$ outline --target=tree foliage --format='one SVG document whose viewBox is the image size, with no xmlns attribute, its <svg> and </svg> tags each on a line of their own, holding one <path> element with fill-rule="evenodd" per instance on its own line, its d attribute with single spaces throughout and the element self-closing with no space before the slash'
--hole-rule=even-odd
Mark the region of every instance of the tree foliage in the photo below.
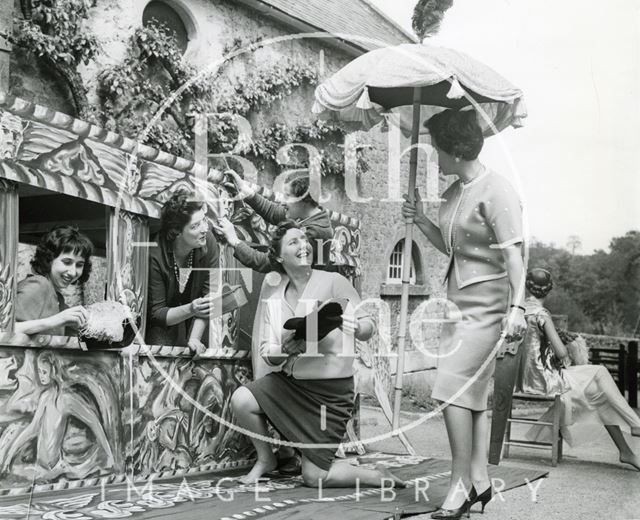
<svg viewBox="0 0 640 520">
<path fill-rule="evenodd" d="M 590 255 L 574 255 L 567 251 L 534 240 L 530 249 L 529 268 L 542 267 L 549 269 L 554 277 L 554 289 L 548 297 L 547 305 L 554 314 L 568 314 L 570 329 L 592 333 L 615 335 L 634 335 L 640 315 L 640 231 L 629 231 L 625 235 L 611 239 L 608 252 L 599 250 Z"/>
</svg>

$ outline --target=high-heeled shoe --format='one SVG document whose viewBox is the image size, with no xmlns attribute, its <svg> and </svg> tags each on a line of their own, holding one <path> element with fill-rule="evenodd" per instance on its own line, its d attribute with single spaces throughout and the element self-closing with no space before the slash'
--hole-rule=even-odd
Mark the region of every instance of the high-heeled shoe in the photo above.
<svg viewBox="0 0 640 520">
<path fill-rule="evenodd" d="M 469 500 L 465 500 L 462 505 L 458 508 L 454 509 L 448 509 L 440 508 L 430 515 L 432 519 L 459 520 L 465 512 L 468 519 L 470 516 L 470 505 L 471 505 Z"/>
<path fill-rule="evenodd" d="M 492 489 L 491 485 L 481 493 L 479 495 L 473 485 L 469 497 L 469 508 L 476 503 L 480 502 L 482 506 L 482 514 L 484 511 L 486 504 L 492 500 Z"/>
</svg>

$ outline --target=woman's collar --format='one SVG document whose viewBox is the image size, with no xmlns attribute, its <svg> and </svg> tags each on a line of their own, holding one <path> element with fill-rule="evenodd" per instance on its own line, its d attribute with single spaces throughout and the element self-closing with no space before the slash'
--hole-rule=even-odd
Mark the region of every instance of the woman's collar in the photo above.
<svg viewBox="0 0 640 520">
<path fill-rule="evenodd" d="M 470 187 L 476 184 L 486 177 L 490 172 L 490 170 L 489 169 L 485 167 L 483 172 L 481 173 L 470 181 L 466 183 L 461 180 L 460 179 L 460 183 L 463 189 L 469 188 Z"/>
</svg>

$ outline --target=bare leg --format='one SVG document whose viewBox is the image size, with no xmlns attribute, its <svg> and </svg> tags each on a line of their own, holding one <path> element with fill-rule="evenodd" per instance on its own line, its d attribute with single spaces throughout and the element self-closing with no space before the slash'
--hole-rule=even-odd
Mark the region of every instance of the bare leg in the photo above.
<svg viewBox="0 0 640 520">
<path fill-rule="evenodd" d="M 487 442 L 489 434 L 489 426 L 488 415 L 486 411 L 478 412 L 472 410 L 472 424 L 473 436 L 470 474 L 472 483 L 477 493 L 479 494 L 486 490 L 490 485 L 487 467 L 488 467 L 488 457 Z"/>
<path fill-rule="evenodd" d="M 584 393 L 593 405 L 610 406 L 622 417 L 633 430 L 640 428 L 640 418 L 629 405 L 624 397 L 620 392 L 615 382 L 607 369 L 602 366 L 597 366 L 595 377 L 586 388 Z"/>
<path fill-rule="evenodd" d="M 620 462 L 630 464 L 640 471 L 640 457 L 632 451 L 619 426 L 604 425 L 619 451 L 620 455 Z"/>
<path fill-rule="evenodd" d="M 232 396 L 231 404 L 239 425 L 245 429 L 262 436 L 268 436 L 266 420 L 252 392 L 244 387 L 239 387 Z M 249 473 L 240 479 L 242 483 L 252 483 L 256 481 L 264 474 L 275 470 L 277 466 L 277 461 L 269 442 L 251 436 L 251 441 L 255 448 L 257 453 L 257 461 Z"/>
<path fill-rule="evenodd" d="M 470 410 L 453 405 L 448 405 L 443 411 L 452 457 L 452 470 L 449 491 L 441 508 L 448 509 L 455 509 L 461 506 L 467 498 L 470 489 L 471 477 L 472 437 L 473 433 L 472 414 Z"/>
<path fill-rule="evenodd" d="M 312 487 L 319 487 L 320 483 L 327 488 L 368 487 L 374 487 L 383 486 L 387 488 L 398 487 L 404 487 L 407 485 L 403 481 L 393 475 L 386 467 L 379 465 L 373 470 L 351 465 L 347 462 L 334 462 L 328 471 L 322 469 L 308 459 L 303 454 L 302 461 L 302 475 L 305 485 Z"/>
</svg>

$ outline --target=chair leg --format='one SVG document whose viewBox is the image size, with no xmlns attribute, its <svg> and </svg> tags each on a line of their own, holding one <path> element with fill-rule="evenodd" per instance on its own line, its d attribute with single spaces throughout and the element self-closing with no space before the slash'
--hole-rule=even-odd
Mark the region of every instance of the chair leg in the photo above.
<svg viewBox="0 0 640 520">
<path fill-rule="evenodd" d="M 502 458 L 509 458 L 510 449 L 510 445 L 506 443 L 511 442 L 511 430 L 512 424 L 510 421 L 511 417 L 512 419 L 513 403 L 509 411 L 508 418 L 505 430 L 505 442 L 503 445 L 503 451 Z"/>
<path fill-rule="evenodd" d="M 558 462 L 562 462 L 563 452 L 563 438 L 561 432 L 559 432 L 558 439 Z"/>
<path fill-rule="evenodd" d="M 559 427 L 558 440 L 558 462 L 561 462 L 563 457 L 563 441 L 564 443 L 561 426 Z"/>
<path fill-rule="evenodd" d="M 552 466 L 556 468 L 559 458 L 559 453 L 561 449 L 560 444 L 561 441 L 560 436 L 560 419 L 561 409 L 560 396 L 556 394 L 554 401 L 554 408 L 552 432 Z"/>
</svg>

